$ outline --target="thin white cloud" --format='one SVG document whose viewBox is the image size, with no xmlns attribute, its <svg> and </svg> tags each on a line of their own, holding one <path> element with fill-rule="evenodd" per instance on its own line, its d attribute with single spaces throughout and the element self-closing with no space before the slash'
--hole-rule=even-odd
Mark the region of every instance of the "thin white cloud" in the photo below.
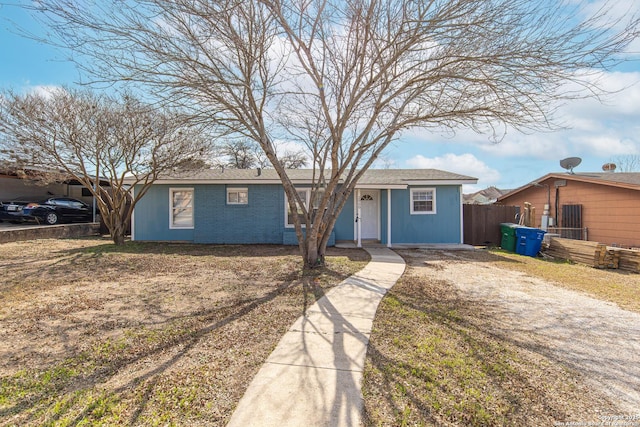
<svg viewBox="0 0 640 427">
<path fill-rule="evenodd" d="M 603 158 L 607 158 L 611 156 L 636 154 L 640 153 L 640 143 L 636 140 L 629 139 L 612 136 L 602 135 L 586 136 L 580 141 L 583 151 Z"/>
<path fill-rule="evenodd" d="M 54 85 L 39 85 L 35 86 L 27 86 L 22 90 L 26 93 L 37 95 L 46 98 L 50 98 L 57 93 L 61 93 L 67 91 L 63 87 Z"/>
<path fill-rule="evenodd" d="M 623 31 L 632 19 L 637 18 L 637 14 L 640 9 L 640 0 L 627 0 L 623 1 L 607 0 L 593 0 L 586 2 L 579 0 L 571 0 L 572 3 L 581 5 L 580 16 L 583 20 L 593 16 L 601 15 L 601 19 L 592 22 L 593 26 L 599 28 L 609 28 L 614 31 Z M 640 39 L 636 38 L 630 44 L 627 50 L 628 54 L 634 55 L 638 55 L 640 44 Z"/>
<path fill-rule="evenodd" d="M 566 122 L 572 119 L 586 119 L 600 121 L 607 119 L 632 119 L 635 123 L 640 112 L 640 72 L 599 72 L 592 74 L 585 78 L 589 82 L 596 85 L 605 92 L 599 99 L 593 98 L 580 99 L 567 102 L 560 110 L 560 118 Z M 568 90 L 577 89 L 575 84 L 565 86 Z"/>
<path fill-rule="evenodd" d="M 501 177 L 500 172 L 490 167 L 485 163 L 473 155 L 468 153 L 459 155 L 457 154 L 449 153 L 442 156 L 431 158 L 424 157 L 423 155 L 417 155 L 407 160 L 406 165 L 412 168 L 425 168 L 438 169 L 470 176 L 478 178 L 478 184 L 474 186 L 465 186 L 464 191 L 467 192 L 477 188 L 485 188 L 498 182 Z"/>
<path fill-rule="evenodd" d="M 485 135 L 478 135 L 467 130 L 462 130 L 452 139 L 439 138 L 435 140 L 440 144 L 463 145 L 470 151 L 479 150 L 478 155 L 482 158 L 484 154 L 503 159 L 529 158 L 535 160 L 558 160 L 569 156 L 590 157 L 597 157 L 604 160 L 616 155 L 634 154 L 640 152 L 640 76 L 639 72 L 617 72 L 607 73 L 601 72 L 588 77 L 593 80 L 597 79 L 600 86 L 609 93 L 600 101 L 596 99 L 585 99 L 570 101 L 560 108 L 558 115 L 559 122 L 567 128 L 561 130 L 526 134 L 516 131 L 510 131 L 500 143 L 490 143 Z M 470 145 L 476 149 L 471 150 Z"/>
<path fill-rule="evenodd" d="M 478 147 L 484 153 L 493 157 L 500 158 L 531 158 L 543 160 L 555 159 L 559 156 L 565 157 L 570 151 L 568 144 L 562 141 L 562 137 L 556 133 L 540 133 L 533 135 L 527 135 L 515 132 L 506 137 L 503 141 L 495 144 L 485 144 Z"/>
</svg>

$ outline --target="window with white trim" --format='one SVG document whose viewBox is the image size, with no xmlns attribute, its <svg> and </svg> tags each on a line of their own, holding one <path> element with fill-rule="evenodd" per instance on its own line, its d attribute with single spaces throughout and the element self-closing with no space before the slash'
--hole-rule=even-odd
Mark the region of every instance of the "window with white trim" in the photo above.
<svg viewBox="0 0 640 427">
<path fill-rule="evenodd" d="M 170 198 L 170 229 L 189 229 L 194 227 L 193 204 L 194 192 L 193 188 L 169 188 Z"/>
<path fill-rule="evenodd" d="M 227 187 L 227 204 L 231 205 L 233 204 L 244 205 L 248 204 L 248 188 L 239 188 Z"/>
<path fill-rule="evenodd" d="M 436 193 L 435 188 L 412 188 L 410 191 L 410 214 L 436 214 Z"/>
<path fill-rule="evenodd" d="M 290 208 L 287 195 L 285 193 L 285 227 L 294 227 L 293 213 Z M 305 206 L 309 206 L 308 205 L 310 194 L 310 189 L 296 189 L 298 195 L 303 202 Z M 296 203 L 298 215 L 302 215 L 302 207 L 297 203 Z"/>
<path fill-rule="evenodd" d="M 312 206 L 313 211 L 311 216 L 312 222 L 313 222 L 317 214 L 317 211 L 323 196 L 324 196 L 324 189 L 318 189 L 315 193 L 315 197 Z M 285 193 L 285 227 L 289 228 L 294 227 L 293 215 L 289 205 L 287 197 Z M 298 189 L 296 190 L 300 198 L 303 202 L 305 207 L 308 207 L 310 203 L 311 191 L 310 187 L 305 189 Z M 298 214 L 302 216 L 302 207 L 297 203 L 298 209 Z M 305 223 L 301 225 L 305 228 Z"/>
</svg>

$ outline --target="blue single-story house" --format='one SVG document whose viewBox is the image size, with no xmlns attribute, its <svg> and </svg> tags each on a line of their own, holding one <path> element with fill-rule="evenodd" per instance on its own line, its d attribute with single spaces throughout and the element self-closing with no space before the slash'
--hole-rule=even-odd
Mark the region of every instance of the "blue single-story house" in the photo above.
<svg viewBox="0 0 640 427">
<path fill-rule="evenodd" d="M 177 174 L 157 180 L 135 207 L 132 219 L 132 241 L 181 241 L 199 243 L 232 244 L 297 244 L 297 238 L 291 221 L 283 187 L 274 169 L 210 169 L 197 172 Z M 329 246 L 339 242 L 352 242 L 360 246 L 364 242 L 379 242 L 387 246 L 421 244 L 463 243 L 462 184 L 476 184 L 476 178 L 433 169 L 370 169 L 364 174 L 343 209 L 335 225 Z M 309 200 L 312 170 L 288 170 L 290 177 L 303 199 Z"/>
</svg>

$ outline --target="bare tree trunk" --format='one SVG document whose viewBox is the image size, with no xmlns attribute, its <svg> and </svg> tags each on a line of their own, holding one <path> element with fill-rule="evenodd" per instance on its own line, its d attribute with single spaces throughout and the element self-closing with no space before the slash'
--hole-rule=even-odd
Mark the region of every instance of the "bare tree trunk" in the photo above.
<svg viewBox="0 0 640 427">
<path fill-rule="evenodd" d="M 126 227 L 122 224 L 118 224 L 118 225 L 114 227 L 111 231 L 112 240 L 116 246 L 124 245 L 125 241 L 125 235 Z"/>
<path fill-rule="evenodd" d="M 307 234 L 305 240 L 304 267 L 306 269 L 310 269 L 322 266 L 324 265 L 324 256 L 320 257 L 320 251 L 318 245 L 318 237 L 312 228 Z"/>
<path fill-rule="evenodd" d="M 317 247 L 317 258 L 319 262 L 320 265 L 325 265 L 325 261 L 327 242 L 324 238 L 320 238 L 322 239 L 318 239 L 316 247 Z"/>
<path fill-rule="evenodd" d="M 117 211 L 112 208 L 104 218 L 104 222 L 106 226 L 115 245 L 123 245 L 125 241 L 128 220 L 120 215 L 119 215 Z"/>
</svg>

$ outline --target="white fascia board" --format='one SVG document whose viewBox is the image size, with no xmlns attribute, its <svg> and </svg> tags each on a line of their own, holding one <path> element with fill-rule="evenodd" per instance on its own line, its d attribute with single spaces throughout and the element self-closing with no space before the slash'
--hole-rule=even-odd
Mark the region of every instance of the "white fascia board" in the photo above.
<svg viewBox="0 0 640 427">
<path fill-rule="evenodd" d="M 358 184 L 354 187 L 357 189 L 406 189 L 408 185 L 404 184 Z"/>
<path fill-rule="evenodd" d="M 419 185 L 423 186 L 448 185 L 477 184 L 477 180 L 423 180 L 419 181 L 409 181 L 405 184 L 357 184 L 354 188 L 365 189 L 405 189 L 410 185 L 415 186 Z M 245 185 L 254 184 L 258 185 L 263 184 L 283 184 L 279 179 L 271 180 L 214 180 L 166 179 L 158 179 L 153 184 L 176 185 L 220 184 L 230 184 Z M 293 185 L 311 185 L 311 182 L 307 180 L 292 180 Z M 129 185 L 134 184 L 131 181 Z"/>
<path fill-rule="evenodd" d="M 275 180 L 201 180 L 159 179 L 154 182 L 154 184 L 175 185 L 187 185 L 210 184 L 230 184 L 245 185 L 254 184 L 258 185 L 263 184 L 283 184 L 279 179 Z M 365 189 L 406 189 L 408 184 L 359 184 L 354 188 Z M 292 183 L 297 186 L 310 186 L 312 183 L 307 180 L 292 180 Z"/>
<path fill-rule="evenodd" d="M 471 179 L 469 180 L 433 180 L 407 181 L 407 184 L 413 186 L 419 185 L 422 186 L 452 185 L 473 184 L 477 184 L 478 179 Z"/>
<path fill-rule="evenodd" d="M 264 184 L 283 184 L 280 180 L 215 180 L 183 180 L 159 179 L 154 182 L 154 184 L 177 185 L 188 185 L 211 184 L 219 184 L 223 185 L 226 184 L 242 185 L 257 184 L 257 185 Z M 292 183 L 296 185 L 310 185 L 309 181 L 299 181 L 293 180 Z"/>
</svg>

